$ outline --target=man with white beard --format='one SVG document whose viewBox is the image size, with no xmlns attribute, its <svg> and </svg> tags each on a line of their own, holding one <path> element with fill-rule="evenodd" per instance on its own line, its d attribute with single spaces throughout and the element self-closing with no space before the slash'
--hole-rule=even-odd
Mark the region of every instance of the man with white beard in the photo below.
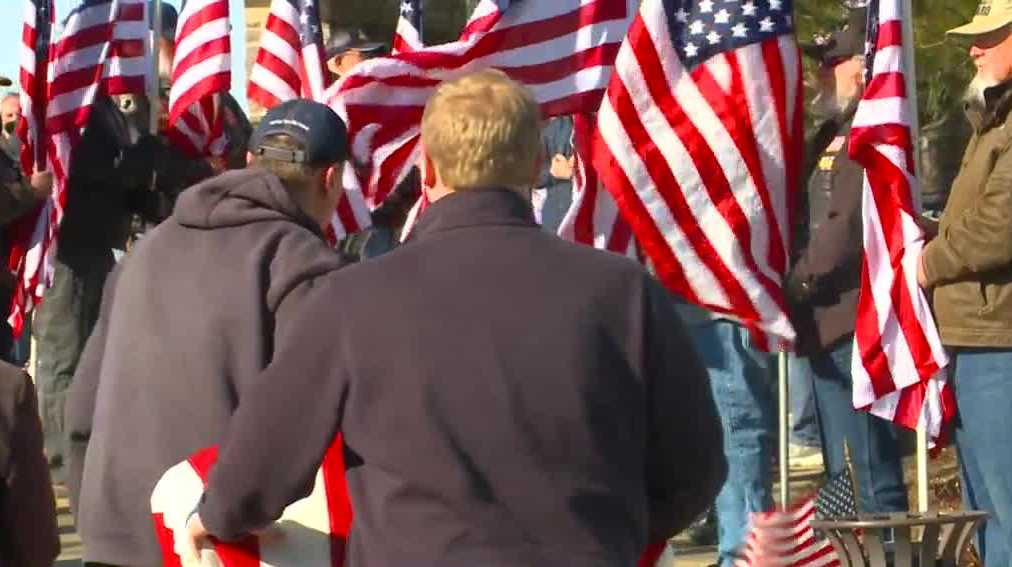
<svg viewBox="0 0 1012 567">
<path fill-rule="evenodd" d="M 954 353 L 952 379 L 959 414 L 955 434 L 962 469 L 965 506 L 990 512 L 990 518 L 979 539 L 979 550 L 986 565 L 1012 565 L 1012 416 L 1012 296 L 1012 116 L 1012 0 L 982 0 L 972 22 L 949 31 L 950 35 L 965 37 L 970 43 L 969 54 L 978 72 L 967 97 L 966 114 L 974 130 L 939 226 L 938 235 L 925 247 L 919 263 L 918 280 L 924 288 L 932 290 L 935 313 L 943 343 Z"/>
<path fill-rule="evenodd" d="M 850 9 L 847 27 L 804 47 L 805 53 L 819 62 L 819 94 L 812 104 L 825 120 L 806 146 L 806 171 L 809 180 L 806 230 L 798 230 L 797 252 L 787 287 L 793 322 L 797 330 L 796 359 L 791 371 L 811 380 L 820 432 L 824 463 L 828 474 L 836 475 L 846 471 L 845 444 L 848 449 L 858 490 L 857 495 L 859 511 L 869 513 L 906 512 L 908 505 L 895 426 L 888 422 L 853 409 L 851 363 L 861 265 L 863 257 L 861 216 L 863 169 L 848 157 L 848 139 L 852 117 L 864 89 L 866 8 Z"/>
</svg>

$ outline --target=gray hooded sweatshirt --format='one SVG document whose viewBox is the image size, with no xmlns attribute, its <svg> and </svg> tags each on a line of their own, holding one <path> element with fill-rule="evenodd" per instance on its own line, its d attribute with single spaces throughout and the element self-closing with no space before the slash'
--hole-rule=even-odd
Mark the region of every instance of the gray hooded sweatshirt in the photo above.
<svg viewBox="0 0 1012 567">
<path fill-rule="evenodd" d="M 150 493 L 164 471 L 199 449 L 220 443 L 249 378 L 257 376 L 272 358 L 274 338 L 284 328 L 286 319 L 321 275 L 342 267 L 343 260 L 325 242 L 318 226 L 301 211 L 277 178 L 260 169 L 229 172 L 184 191 L 171 218 L 147 235 L 113 273 L 106 286 L 100 319 L 78 366 L 66 413 L 72 442 L 70 488 L 87 561 L 132 566 L 161 565 L 161 557 L 150 514 Z"/>
</svg>

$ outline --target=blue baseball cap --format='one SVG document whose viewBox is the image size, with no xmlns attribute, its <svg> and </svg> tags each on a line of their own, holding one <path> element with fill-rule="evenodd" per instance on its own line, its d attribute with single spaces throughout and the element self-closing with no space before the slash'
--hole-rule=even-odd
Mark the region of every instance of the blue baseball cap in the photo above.
<svg viewBox="0 0 1012 567">
<path fill-rule="evenodd" d="M 295 99 L 283 103 L 270 110 L 264 117 L 252 135 L 249 147 L 251 153 L 275 160 L 314 165 L 329 165 L 348 160 L 347 128 L 339 116 L 328 106 L 308 99 Z M 269 137 L 282 134 L 290 136 L 301 146 L 301 150 L 271 147 Z"/>
</svg>

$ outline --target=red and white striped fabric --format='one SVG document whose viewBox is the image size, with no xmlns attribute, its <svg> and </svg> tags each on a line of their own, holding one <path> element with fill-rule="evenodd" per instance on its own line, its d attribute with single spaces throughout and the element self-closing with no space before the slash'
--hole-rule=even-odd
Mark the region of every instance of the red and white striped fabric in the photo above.
<svg viewBox="0 0 1012 567">
<path fill-rule="evenodd" d="M 15 244 L 11 264 L 16 269 L 16 286 L 9 321 L 19 334 L 25 317 L 41 300 L 44 289 L 50 284 L 59 228 L 67 201 L 67 187 L 73 149 L 80 140 L 95 100 L 99 95 L 143 94 L 150 65 L 146 47 L 148 35 L 146 0 L 83 0 L 70 14 L 59 39 L 51 46 L 46 119 L 48 167 L 54 174 L 54 192 L 44 204 L 31 230 L 24 230 L 25 241 Z"/>
<path fill-rule="evenodd" d="M 402 0 L 400 7 L 400 14 L 392 43 L 391 54 L 416 51 L 424 47 L 422 32 L 423 18 L 423 0 Z"/>
<path fill-rule="evenodd" d="M 248 94 L 250 99 L 269 109 L 285 101 L 300 97 L 324 101 L 324 92 L 330 82 L 323 55 L 322 32 L 315 0 L 272 0 L 270 12 L 260 39 L 260 47 L 250 74 Z"/>
<path fill-rule="evenodd" d="M 789 345 L 796 335 L 788 318 L 782 286 L 788 266 L 792 207 L 797 190 L 802 134 L 802 91 L 800 55 L 793 32 L 790 3 L 779 0 L 757 0 L 719 4 L 706 0 L 673 5 L 661 0 L 644 0 L 616 61 L 616 71 L 599 114 L 592 161 L 665 285 L 688 301 L 738 321 L 750 329 L 759 347 L 769 350 Z"/>
<path fill-rule="evenodd" d="M 329 101 L 348 124 L 352 153 L 358 164 L 356 175 L 370 206 L 379 205 L 404 177 L 417 158 L 419 126 L 425 103 L 440 83 L 488 67 L 498 68 L 531 88 L 545 116 L 592 112 L 598 105 L 611 74 L 614 57 L 625 34 L 636 0 L 563 0 L 552 2 L 482 2 L 466 33 L 464 40 L 368 61 L 331 88 Z"/>
<path fill-rule="evenodd" d="M 46 169 L 45 143 L 45 128 L 48 55 L 52 29 L 55 22 L 55 12 L 52 0 L 25 0 L 19 78 L 21 87 L 20 100 L 22 115 L 18 127 L 18 136 L 21 143 L 20 158 L 22 169 L 26 175 L 30 175 L 33 171 Z"/>
<path fill-rule="evenodd" d="M 838 567 L 841 563 L 829 540 L 817 537 L 811 523 L 817 514 L 814 496 L 790 510 L 753 514 L 750 529 L 741 553 L 742 558 L 734 563 L 735 567 Z"/>
<path fill-rule="evenodd" d="M 228 0 L 191 0 L 185 4 L 180 16 L 175 39 L 176 46 L 169 100 L 168 138 L 178 147 L 193 157 L 223 154 L 227 143 L 220 105 L 220 93 L 229 91 L 231 84 L 231 50 Z"/>
<path fill-rule="evenodd" d="M 631 227 L 622 216 L 613 197 L 602 185 L 597 171 L 590 166 L 591 147 L 595 117 L 586 113 L 574 116 L 574 159 L 575 163 L 573 180 L 572 203 L 558 230 L 559 236 L 564 239 L 635 258 L 638 254 Z"/>
<path fill-rule="evenodd" d="M 931 439 L 938 440 L 944 425 L 954 417 L 955 402 L 951 387 L 947 386 L 944 367 L 949 364 L 927 299 L 916 281 L 917 267 L 925 237 L 915 222 L 917 214 L 914 196 L 917 190 L 911 130 L 912 107 L 906 92 L 904 71 L 914 64 L 906 59 L 903 43 L 903 25 L 912 25 L 899 0 L 873 0 L 869 5 L 869 42 L 875 48 L 869 59 L 870 76 L 851 128 L 850 155 L 866 168 L 863 201 L 865 259 L 862 268 L 862 285 L 859 299 L 852 370 L 854 385 L 853 406 L 912 429 L 924 423 Z"/>
<path fill-rule="evenodd" d="M 344 566 L 347 538 L 351 528 L 352 514 L 344 476 L 345 470 L 339 441 L 329 450 L 317 475 L 314 490 L 308 497 L 290 505 L 276 523 L 256 536 L 251 536 L 234 543 L 215 542 L 212 549 L 202 550 L 201 565 L 227 567 L 340 567 Z M 164 567 L 183 567 L 175 538 L 177 533 L 182 535 L 190 513 L 196 509 L 206 486 L 209 474 L 217 458 L 217 447 L 212 447 L 201 451 L 166 471 L 154 488 L 150 501 L 155 530 L 161 547 Z"/>
</svg>

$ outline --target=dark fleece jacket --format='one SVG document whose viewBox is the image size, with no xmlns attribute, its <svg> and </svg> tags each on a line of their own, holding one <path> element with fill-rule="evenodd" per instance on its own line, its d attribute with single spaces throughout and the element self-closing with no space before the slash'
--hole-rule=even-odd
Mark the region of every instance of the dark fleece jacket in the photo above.
<svg viewBox="0 0 1012 567">
<path fill-rule="evenodd" d="M 324 243 L 319 228 L 298 207 L 276 177 L 264 171 L 253 169 L 226 173 L 182 192 L 172 217 L 144 238 L 107 282 L 99 323 L 87 346 L 76 373 L 67 412 L 68 426 L 72 437 L 71 490 L 87 561 L 123 565 L 161 565 L 160 555 L 148 509 L 151 490 L 164 471 L 197 450 L 220 442 L 249 377 L 255 376 L 272 358 L 275 330 L 314 284 L 315 277 L 341 267 L 342 259 Z"/>
</svg>

